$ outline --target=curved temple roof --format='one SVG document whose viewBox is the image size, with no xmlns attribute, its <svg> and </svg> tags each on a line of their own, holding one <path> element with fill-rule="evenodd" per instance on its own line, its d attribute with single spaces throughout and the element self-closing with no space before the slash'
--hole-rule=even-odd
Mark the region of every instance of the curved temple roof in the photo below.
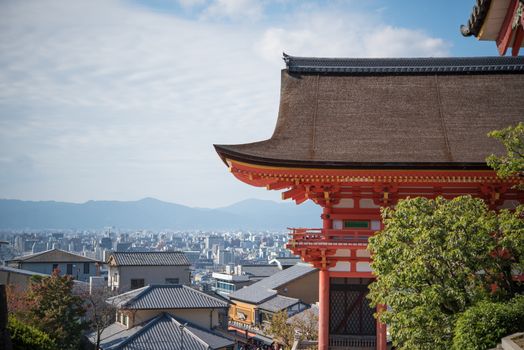
<svg viewBox="0 0 524 350">
<path fill-rule="evenodd" d="M 305 58 L 284 55 L 287 67 L 281 73 L 281 92 L 279 114 L 274 133 L 269 140 L 239 145 L 214 145 L 224 162 L 229 159 L 255 164 L 284 167 L 327 168 L 357 169 L 361 168 L 487 169 L 485 159 L 488 154 L 505 152 L 498 141 L 486 137 L 489 131 L 506 127 L 524 120 L 524 106 L 521 99 L 524 86 L 524 57 L 353 59 Z"/>
</svg>

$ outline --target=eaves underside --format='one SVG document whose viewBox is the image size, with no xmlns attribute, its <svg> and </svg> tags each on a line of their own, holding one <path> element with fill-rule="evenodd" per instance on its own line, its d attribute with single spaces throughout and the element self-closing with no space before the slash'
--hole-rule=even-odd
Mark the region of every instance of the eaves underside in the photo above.
<svg viewBox="0 0 524 350">
<path fill-rule="evenodd" d="M 360 162 L 351 162 L 331 161 L 305 160 L 269 158 L 260 156 L 237 152 L 223 145 L 215 145 L 216 150 L 225 164 L 228 166 L 227 160 L 231 160 L 265 167 L 288 168 L 325 169 L 333 169 L 358 170 L 369 169 L 378 170 L 382 169 L 387 170 L 482 170 L 492 170 L 486 163 L 470 162 L 472 163 L 456 162 Z"/>
</svg>

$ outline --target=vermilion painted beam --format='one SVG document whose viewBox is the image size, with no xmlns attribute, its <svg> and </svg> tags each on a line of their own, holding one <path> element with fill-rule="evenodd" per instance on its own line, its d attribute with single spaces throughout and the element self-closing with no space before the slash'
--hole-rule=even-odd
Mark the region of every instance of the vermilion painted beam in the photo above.
<svg viewBox="0 0 524 350">
<path fill-rule="evenodd" d="M 519 24 L 519 25 L 516 30 L 514 41 L 512 47 L 512 56 L 518 56 L 520 48 L 522 44 L 524 37 L 524 30 L 522 24 Z"/>
<path fill-rule="evenodd" d="M 511 0 L 507 10 L 505 18 L 499 32 L 496 42 L 499 53 L 502 56 L 506 54 L 508 48 L 512 38 L 513 34 L 512 23 L 513 25 L 513 20 L 517 10 L 519 2 L 518 0 Z"/>
<path fill-rule="evenodd" d="M 287 191 L 283 192 L 282 193 L 282 199 L 284 200 L 295 197 L 302 197 L 305 193 L 305 191 L 303 187 L 301 186 L 299 187 L 295 187 Z"/>
</svg>

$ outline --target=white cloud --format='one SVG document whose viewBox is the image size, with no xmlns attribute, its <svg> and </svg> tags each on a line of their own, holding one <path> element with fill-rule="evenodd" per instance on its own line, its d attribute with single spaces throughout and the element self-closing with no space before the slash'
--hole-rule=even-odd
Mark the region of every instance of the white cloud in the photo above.
<svg viewBox="0 0 524 350">
<path fill-rule="evenodd" d="M 174 15 L 167 15 L 125 2 L 98 0 L 82 1 L 78 0 L 18 1 L 0 1 L 0 148 L 0 160 L 3 174 L 0 180 L 0 197 L 81 201 L 92 199 L 135 199 L 148 196 L 193 205 L 205 206 L 222 205 L 249 197 L 278 198 L 278 194 L 242 184 L 229 174 L 212 148 L 212 143 L 241 143 L 264 139 L 271 135 L 277 117 L 281 55 L 284 50 L 293 55 L 349 56 L 384 55 L 438 55 L 447 53 L 446 43 L 416 31 L 389 27 L 373 16 L 302 10 L 290 17 L 287 25 L 269 25 L 262 20 L 255 26 L 230 22 L 224 26 L 217 18 L 265 19 L 261 2 L 216 0 L 203 10 L 209 20 L 185 20 Z M 21 172 L 30 172 L 39 176 L 20 176 Z"/>
<path fill-rule="evenodd" d="M 255 44 L 256 51 L 267 60 L 276 63 L 278 55 L 283 51 L 289 54 L 299 56 L 348 57 L 398 57 L 421 56 L 443 56 L 448 55 L 450 45 L 441 39 L 432 37 L 420 31 L 388 26 L 381 21 L 380 17 L 372 14 L 343 14 L 332 12 L 313 11 L 309 13 L 300 13 L 289 21 L 293 26 L 283 27 L 271 27 L 266 29 L 261 37 Z"/>
<path fill-rule="evenodd" d="M 263 14 L 263 3 L 259 0 L 214 0 L 204 12 L 202 16 L 206 19 L 227 18 L 235 20 L 257 20 L 261 18 Z"/>
<path fill-rule="evenodd" d="M 198 7 L 203 5 L 207 3 L 207 0 L 177 0 L 180 5 L 185 8 L 189 8 Z"/>
</svg>

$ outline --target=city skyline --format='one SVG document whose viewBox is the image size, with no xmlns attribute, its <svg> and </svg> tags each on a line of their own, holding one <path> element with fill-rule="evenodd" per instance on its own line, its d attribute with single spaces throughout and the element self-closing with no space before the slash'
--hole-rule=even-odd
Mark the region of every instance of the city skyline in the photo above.
<svg viewBox="0 0 524 350">
<path fill-rule="evenodd" d="M 283 52 L 299 56 L 377 57 L 498 55 L 495 45 L 461 37 L 458 25 L 466 23 L 473 1 L 417 2 L 417 9 L 409 1 L 250 1 L 246 0 L 112 1 L 8 1 L 0 3 L 0 46 L 3 53 L 0 59 L 0 155 L 0 197 L 27 200 L 53 200 L 80 203 L 90 200 L 134 200 L 149 197 L 190 206 L 221 207 L 248 198 L 279 200 L 280 193 L 245 186 L 228 174 L 211 144 L 234 144 L 269 138 L 277 118 Z"/>
</svg>

